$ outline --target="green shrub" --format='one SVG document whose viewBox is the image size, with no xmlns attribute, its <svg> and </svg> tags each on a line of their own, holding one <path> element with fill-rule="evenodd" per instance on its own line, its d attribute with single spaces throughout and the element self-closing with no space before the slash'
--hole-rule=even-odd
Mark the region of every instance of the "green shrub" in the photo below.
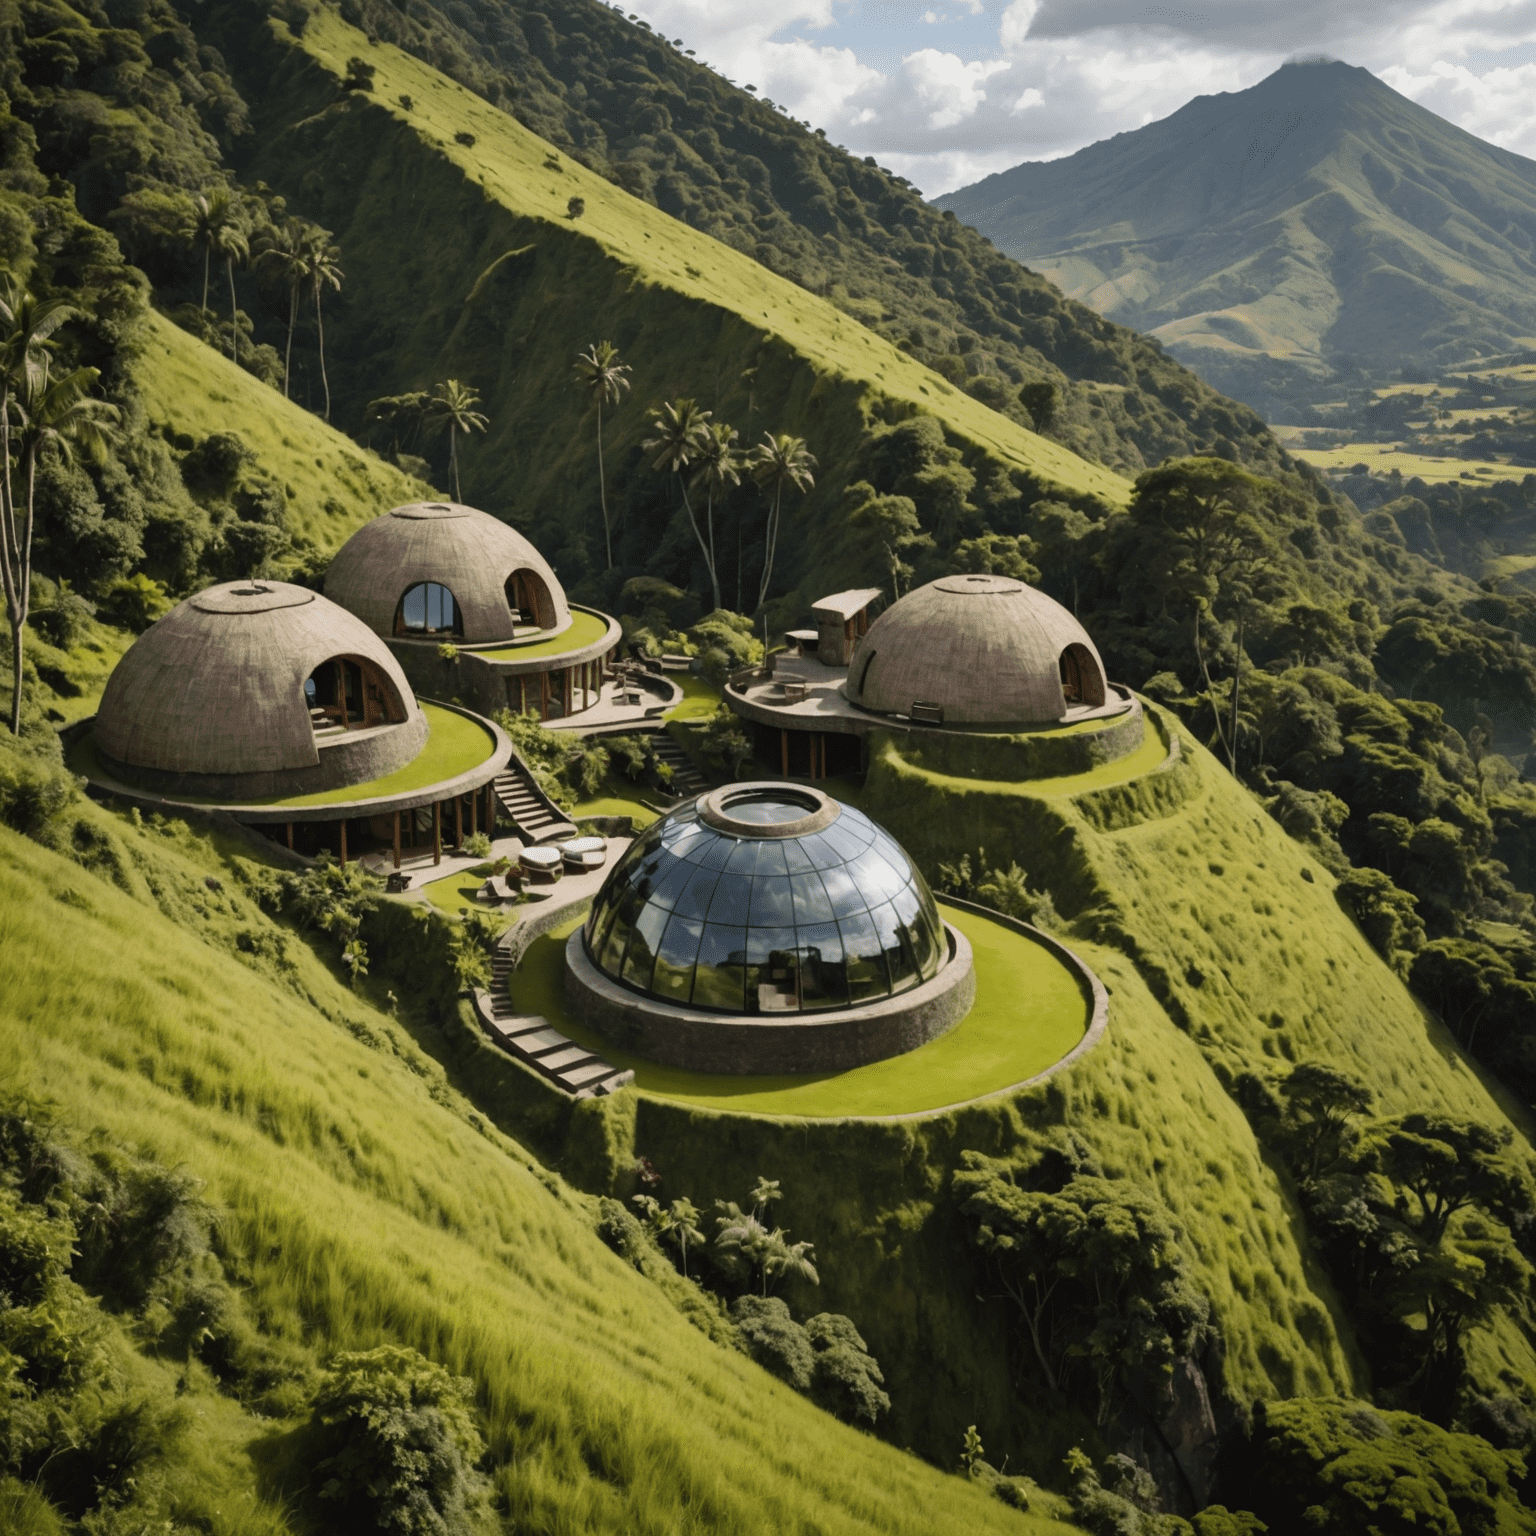
<svg viewBox="0 0 1536 1536">
<path fill-rule="evenodd" d="M 815 1363 L 813 1349 L 805 1328 L 794 1321 L 786 1303 L 780 1298 L 748 1295 L 737 1297 L 730 1310 L 742 1349 L 758 1363 L 799 1392 L 808 1393 L 811 1387 Z"/>
<path fill-rule="evenodd" d="M 346 1529 L 387 1531 L 399 1536 L 452 1536 L 471 1531 L 483 1483 L 474 1469 L 485 1449 L 471 1406 L 473 1386 L 407 1347 L 383 1346 L 371 1351 L 337 1355 L 314 1401 L 311 1424 L 317 1455 L 313 1469 L 324 1520 Z"/>
<path fill-rule="evenodd" d="M 810 1394 L 821 1406 L 841 1419 L 870 1429 L 890 1406 L 890 1398 L 883 1389 L 884 1375 L 851 1320 L 841 1314 L 823 1313 L 809 1317 L 803 1328 L 814 1354 Z"/>
</svg>

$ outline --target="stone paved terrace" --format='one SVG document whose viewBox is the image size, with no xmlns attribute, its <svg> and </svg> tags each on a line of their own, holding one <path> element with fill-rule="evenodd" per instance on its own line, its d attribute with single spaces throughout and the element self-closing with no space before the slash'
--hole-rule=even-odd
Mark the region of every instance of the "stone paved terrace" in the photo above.
<svg viewBox="0 0 1536 1536">
<path fill-rule="evenodd" d="M 812 656 L 779 656 L 772 675 L 761 669 L 733 675 L 725 692 L 739 715 L 766 725 L 794 730 L 857 734 L 874 729 L 912 729 L 905 717 L 880 715 L 851 704 L 841 691 L 849 669 L 826 666 Z M 1117 685 L 1109 684 L 1107 703 L 1096 708 L 1082 707 L 1069 710 L 1062 720 L 1036 729 L 1050 730 L 1118 716 L 1133 707 L 1129 694 Z M 802 679 L 807 686 L 804 699 L 786 700 L 782 685 L 785 680 Z"/>
</svg>

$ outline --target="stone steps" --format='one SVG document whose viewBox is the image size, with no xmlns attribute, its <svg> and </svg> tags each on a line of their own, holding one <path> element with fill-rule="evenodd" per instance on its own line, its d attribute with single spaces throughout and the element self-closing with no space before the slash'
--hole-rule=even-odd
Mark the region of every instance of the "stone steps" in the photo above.
<svg viewBox="0 0 1536 1536">
<path fill-rule="evenodd" d="M 674 796 L 685 798 L 695 796 L 708 788 L 708 782 L 668 733 L 664 731 L 652 731 L 650 738 L 656 758 L 672 770 L 671 791 Z"/>
<path fill-rule="evenodd" d="M 514 755 L 506 770 L 492 782 L 497 802 L 525 842 L 536 843 L 576 836 L 577 829 L 539 787 L 525 764 Z"/>
</svg>

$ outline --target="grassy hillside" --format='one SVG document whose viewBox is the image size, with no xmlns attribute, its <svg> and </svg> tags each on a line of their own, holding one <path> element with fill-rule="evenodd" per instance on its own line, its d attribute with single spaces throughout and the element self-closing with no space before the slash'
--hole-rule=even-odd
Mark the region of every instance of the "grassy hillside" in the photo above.
<svg viewBox="0 0 1536 1536">
<path fill-rule="evenodd" d="M 362 449 L 315 414 L 286 399 L 220 353 L 152 311 L 145 318 L 146 333 L 134 362 L 134 377 L 151 427 L 200 441 L 215 433 L 236 432 L 255 454 L 259 471 L 284 486 L 290 531 L 326 554 L 333 553 L 358 527 L 389 508 L 433 494 L 431 489 L 371 452 Z"/>
<path fill-rule="evenodd" d="M 463 451 L 464 496 L 527 525 L 568 583 L 602 562 L 594 419 L 572 377 L 574 356 L 594 339 L 611 338 L 634 368 L 633 389 L 605 423 L 611 502 L 620 525 L 616 558 L 690 585 L 695 577 L 693 540 L 668 477 L 651 472 L 639 445 L 649 416 L 665 398 L 692 394 L 754 442 L 768 429 L 803 434 L 821 462 L 814 494 L 788 503 L 780 580 L 787 585 L 853 582 L 878 574 L 875 551 L 844 546 L 834 511 L 848 482 L 865 475 L 869 427 L 929 410 L 975 470 L 991 464 L 1038 495 L 1119 506 L 1129 496 L 1128 482 L 986 407 L 829 303 L 597 176 L 467 90 L 400 50 L 368 40 L 330 11 L 317 11 L 294 46 L 279 22 L 262 58 L 270 74 L 260 146 L 250 171 L 293 195 L 309 190 L 318 216 L 337 231 L 348 279 L 333 327 L 333 373 L 341 416 L 355 422 L 367 397 L 454 376 L 469 380 L 486 400 L 491 427 Z M 739 548 L 760 542 L 766 503 L 748 488 L 716 512 L 727 583 Z M 339 92 L 347 60 L 363 51 L 376 72 L 370 92 Z M 566 216 L 570 197 L 584 200 L 581 218 Z"/>
<path fill-rule="evenodd" d="M 1109 1171 L 1155 1189 L 1180 1224 L 1199 1288 L 1210 1298 L 1222 1344 L 1205 1366 L 1241 1411 L 1259 1397 L 1369 1393 L 1371 1381 L 1347 1315 L 1317 1260 L 1291 1182 L 1256 1138 L 1229 1092 L 1238 1073 L 1309 1059 L 1329 1062 L 1367 1081 L 1383 1115 L 1433 1107 L 1528 1131 L 1525 1114 L 1471 1064 L 1375 953 L 1334 898 L 1332 878 L 1182 731 L 1182 765 L 1126 785 L 1079 784 L 1077 796 L 933 774 L 908 762 L 894 740 L 879 749 L 859 803 L 891 829 L 928 869 L 984 846 L 989 863 L 1016 859 L 1062 912 L 1062 933 L 1111 990 L 1109 1033 L 1094 1050 L 1038 1087 L 932 1118 L 891 1124 L 720 1115 L 716 1106 L 642 1088 L 636 1113 L 612 1106 L 604 1156 L 562 1126 L 542 1089 L 489 1045 L 466 1037 L 454 1057 L 486 1111 L 533 1139 L 591 1187 L 627 1192 L 635 1154 L 655 1165 L 664 1198 L 728 1195 L 763 1172 L 783 1180 L 794 1235 L 815 1240 L 823 1280 L 816 1302 L 856 1315 L 891 1378 L 893 1437 L 939 1456 L 962 1424 L 976 1421 L 988 1448 L 1041 1477 L 1089 1426 L 1059 1405 L 1020 1391 L 1003 1302 L 970 1259 L 949 1182 L 965 1148 L 1006 1156 L 1064 1125 L 1088 1141 Z M 1524 1332 L 1506 1321 L 1474 1338 L 1474 1368 L 1489 1381 L 1505 1368 L 1530 1381 L 1536 1354 Z"/>
<path fill-rule="evenodd" d="M 1477 139 L 1404 98 L 1363 70 L 1336 63 L 1287 66 L 1247 91 L 1198 98 L 1170 117 L 1056 162 L 1024 164 L 938 200 L 1017 257 L 1040 267 L 1070 294 L 1124 324 L 1148 331 L 1218 386 L 1280 420 L 1281 399 L 1326 399 L 1316 388 L 1330 374 L 1347 379 L 1361 366 L 1385 376 L 1405 365 L 1435 368 L 1507 352 L 1536 329 L 1530 284 L 1535 271 L 1528 232 L 1536 206 L 1536 163 Z"/>
<path fill-rule="evenodd" d="M 389 1340 L 409 1343 L 474 1380 L 500 1509 L 517 1531 L 899 1531 L 1048 1529 L 875 1440 L 839 1426 L 741 1357 L 713 1344 L 593 1235 L 590 1209 L 477 1117 L 393 1021 L 336 981 L 301 943 L 267 920 L 239 883 L 241 845 L 221 845 L 176 829 L 137 829 L 86 807 L 80 814 L 111 852 L 104 880 L 4 829 L 0 837 L 0 1081 L 54 1105 L 63 1122 L 141 1149 L 201 1180 L 220 1211 L 220 1254 L 240 1279 L 249 1316 L 294 1359 Z M 142 1517 L 188 1521 L 217 1536 L 298 1531 L 291 1495 L 300 1472 L 283 1466 L 286 1424 L 241 1408 L 195 1358 L 181 1370 L 184 1397 L 201 1428 L 187 1453 L 145 1489 Z"/>
</svg>

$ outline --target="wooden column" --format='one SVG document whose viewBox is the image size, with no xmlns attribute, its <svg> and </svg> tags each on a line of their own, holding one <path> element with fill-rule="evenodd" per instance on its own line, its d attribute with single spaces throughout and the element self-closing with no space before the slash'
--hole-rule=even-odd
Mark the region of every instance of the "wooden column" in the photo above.
<svg viewBox="0 0 1536 1536">
<path fill-rule="evenodd" d="M 568 667 L 563 670 L 563 697 L 565 714 L 568 718 L 574 711 L 573 688 L 573 678 L 574 668 Z"/>
<path fill-rule="evenodd" d="M 291 821 L 286 824 L 286 840 L 289 851 L 293 851 L 294 847 L 294 825 Z"/>
<path fill-rule="evenodd" d="M 442 819 L 441 813 L 442 809 L 441 802 L 435 802 L 433 808 L 433 827 L 434 839 L 433 843 L 434 865 L 440 865 L 441 861 L 442 849 L 441 825 Z"/>
<path fill-rule="evenodd" d="M 397 810 L 393 817 L 393 867 L 397 872 L 401 866 L 401 813 Z"/>
<path fill-rule="evenodd" d="M 541 721 L 547 721 L 548 717 L 549 691 L 549 674 L 542 671 L 539 675 L 540 687 L 540 702 L 539 709 Z"/>
<path fill-rule="evenodd" d="M 345 869 L 348 863 L 346 821 L 342 820 L 339 824 L 340 865 Z"/>
<path fill-rule="evenodd" d="M 787 729 L 781 729 L 781 776 L 787 778 L 789 774 L 789 734 Z"/>
<path fill-rule="evenodd" d="M 471 835 L 477 835 L 479 828 L 479 800 L 478 793 L 471 792 Z"/>
<path fill-rule="evenodd" d="M 455 823 L 455 848 L 462 847 L 463 841 L 463 811 L 462 796 L 456 796 L 454 801 Z"/>
<path fill-rule="evenodd" d="M 494 838 L 495 832 L 495 822 L 496 802 L 493 784 L 487 783 L 486 788 L 486 832 Z"/>
<path fill-rule="evenodd" d="M 519 674 L 518 678 L 519 696 L 519 713 L 527 713 L 527 681 L 526 674 Z"/>
</svg>

